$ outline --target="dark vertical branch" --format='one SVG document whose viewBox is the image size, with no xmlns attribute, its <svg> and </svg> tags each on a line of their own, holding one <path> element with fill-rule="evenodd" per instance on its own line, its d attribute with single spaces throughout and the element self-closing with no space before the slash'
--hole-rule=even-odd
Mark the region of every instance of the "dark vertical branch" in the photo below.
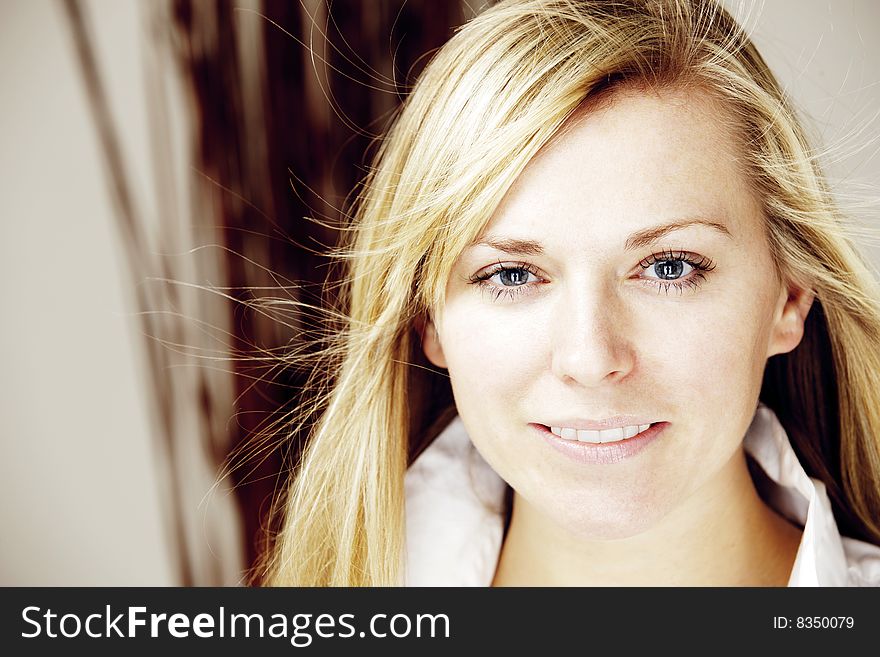
<svg viewBox="0 0 880 657">
<path fill-rule="evenodd" d="M 375 136 L 382 132 L 429 53 L 447 40 L 466 13 L 463 3 L 425 0 L 381 0 L 373 3 L 354 0 L 262 0 L 260 15 L 247 10 L 236 11 L 232 3 L 197 0 L 171 0 L 179 39 L 179 60 L 195 101 L 198 170 L 213 181 L 210 211 L 204 213 L 231 254 L 225 260 L 226 283 L 239 301 L 246 302 L 263 293 L 257 288 L 287 280 L 298 281 L 295 300 L 319 305 L 324 284 L 337 282 L 322 252 L 336 245 L 339 232 L 306 219 L 314 216 L 330 226 L 346 224 L 345 207 L 348 194 L 363 177 Z M 231 471 L 245 524 L 249 563 L 254 564 L 273 528 L 266 501 L 281 487 L 304 437 L 300 434 L 261 448 L 254 462 Z M 275 369 L 278 362 L 267 356 L 263 375 L 253 382 L 247 362 L 235 361 L 239 420 L 231 449 L 247 454 L 246 445 L 298 402 L 305 379 L 304 372 Z M 313 325 L 316 318 L 303 313 L 288 325 L 268 325 L 264 319 L 246 311 L 234 313 L 234 353 L 276 353 L 283 348 L 307 346 L 303 327 Z M 260 21 L 259 54 L 245 53 L 253 67 L 244 62 L 239 41 L 248 21 Z M 274 273 L 274 278 L 247 262 L 252 259 Z"/>
</svg>

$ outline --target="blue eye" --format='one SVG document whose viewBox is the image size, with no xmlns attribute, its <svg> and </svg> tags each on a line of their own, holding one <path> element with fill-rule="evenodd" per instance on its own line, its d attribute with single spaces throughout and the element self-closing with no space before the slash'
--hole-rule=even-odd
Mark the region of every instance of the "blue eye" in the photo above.
<svg viewBox="0 0 880 657">
<path fill-rule="evenodd" d="M 493 277 L 497 276 L 500 283 L 505 286 L 520 286 L 528 282 L 529 276 L 535 276 L 524 267 L 517 267 L 515 268 L 507 268 L 496 271 Z"/>
<path fill-rule="evenodd" d="M 673 280 L 681 277 L 685 266 L 690 266 L 682 261 L 676 260 L 656 262 L 651 268 L 657 274 L 660 279 L 667 280 Z"/>
<path fill-rule="evenodd" d="M 657 287 L 659 291 L 669 292 L 670 288 L 675 288 L 681 293 L 685 288 L 697 288 L 706 278 L 707 273 L 715 268 L 714 263 L 707 258 L 689 252 L 668 250 L 660 253 L 653 254 L 639 263 L 644 272 L 653 272 L 656 277 L 647 276 L 644 280 Z"/>
<path fill-rule="evenodd" d="M 539 277 L 536 269 L 528 263 L 514 263 L 504 264 L 500 262 L 489 269 L 471 277 L 470 282 L 477 285 L 484 290 L 488 289 L 493 295 L 493 300 L 497 300 L 503 295 L 507 295 L 510 300 L 534 288 L 534 283 L 544 283 L 543 279 Z"/>
</svg>

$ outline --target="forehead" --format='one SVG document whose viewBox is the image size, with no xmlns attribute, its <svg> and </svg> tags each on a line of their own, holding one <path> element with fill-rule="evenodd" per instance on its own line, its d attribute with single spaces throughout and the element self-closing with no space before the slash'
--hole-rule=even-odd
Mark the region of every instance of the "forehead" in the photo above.
<svg viewBox="0 0 880 657">
<path fill-rule="evenodd" d="M 744 172 L 736 133 L 723 108 L 703 91 L 664 90 L 648 91 L 620 90 L 594 107 L 583 108 L 527 166 L 496 211 L 483 235 L 545 239 L 557 238 L 563 242 L 619 243 L 622 235 L 665 222 L 692 217 L 710 217 L 742 231 L 746 217 L 754 224 L 760 207 Z"/>
</svg>

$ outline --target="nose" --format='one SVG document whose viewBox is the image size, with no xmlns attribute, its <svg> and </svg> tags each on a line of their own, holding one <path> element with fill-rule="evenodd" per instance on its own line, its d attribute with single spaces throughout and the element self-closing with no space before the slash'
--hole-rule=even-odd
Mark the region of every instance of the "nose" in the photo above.
<svg viewBox="0 0 880 657">
<path fill-rule="evenodd" d="M 557 304 L 553 323 L 552 350 L 552 372 L 565 383 L 593 387 L 622 380 L 631 372 L 636 362 L 635 348 L 628 336 L 632 333 L 632 317 L 628 315 L 624 302 L 611 291 L 586 290 L 582 288 L 562 297 Z"/>
</svg>

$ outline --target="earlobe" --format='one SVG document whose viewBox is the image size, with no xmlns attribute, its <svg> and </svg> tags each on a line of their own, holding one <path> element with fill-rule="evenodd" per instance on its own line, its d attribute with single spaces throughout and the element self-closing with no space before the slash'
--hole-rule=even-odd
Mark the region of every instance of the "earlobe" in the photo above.
<svg viewBox="0 0 880 657">
<path fill-rule="evenodd" d="M 446 368 L 447 366 L 440 341 L 434 323 L 430 317 L 422 317 L 417 321 L 416 326 L 421 339 L 423 351 L 428 360 L 437 367 Z"/>
<path fill-rule="evenodd" d="M 768 351 L 768 357 L 778 354 L 787 353 L 795 349 L 803 338 L 805 322 L 815 297 L 813 290 L 807 286 L 791 284 L 780 294 L 780 309 L 772 333 Z"/>
</svg>

